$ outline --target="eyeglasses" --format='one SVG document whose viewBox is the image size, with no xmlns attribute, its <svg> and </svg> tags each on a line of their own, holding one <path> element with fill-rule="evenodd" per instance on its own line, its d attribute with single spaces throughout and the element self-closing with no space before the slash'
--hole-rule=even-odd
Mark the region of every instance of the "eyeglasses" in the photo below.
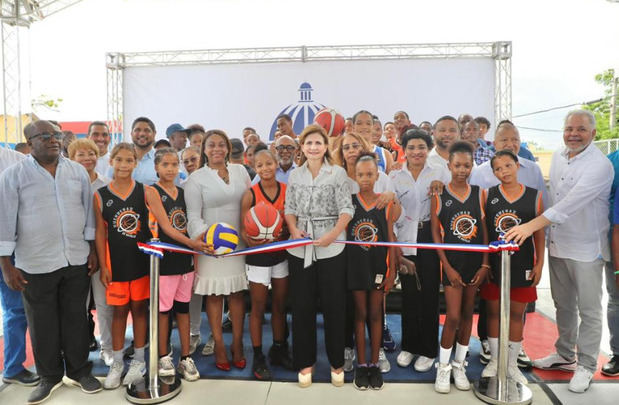
<svg viewBox="0 0 619 405">
<path fill-rule="evenodd" d="M 280 145 L 275 148 L 276 150 L 281 152 L 285 150 L 285 151 L 292 152 L 296 149 L 296 146 L 290 145 Z"/>
<path fill-rule="evenodd" d="M 188 165 L 188 164 L 197 162 L 200 159 L 197 157 L 191 157 L 193 158 L 186 159 L 182 161 L 184 165 Z"/>
<path fill-rule="evenodd" d="M 31 140 L 35 138 L 40 137 L 42 141 L 47 142 L 53 137 L 58 141 L 61 141 L 64 135 L 60 132 L 53 132 L 49 133 L 43 132 L 44 133 L 39 133 L 34 135 L 30 137 L 30 141 Z"/>
<path fill-rule="evenodd" d="M 362 145 L 358 143 L 354 143 L 350 144 L 344 145 L 341 147 L 343 151 L 347 151 L 353 149 L 351 150 L 356 150 L 361 149 Z"/>
</svg>

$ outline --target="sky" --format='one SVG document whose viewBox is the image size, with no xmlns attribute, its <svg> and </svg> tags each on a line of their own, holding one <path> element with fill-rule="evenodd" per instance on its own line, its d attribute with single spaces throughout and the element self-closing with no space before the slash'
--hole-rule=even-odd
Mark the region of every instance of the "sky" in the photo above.
<svg viewBox="0 0 619 405">
<path fill-rule="evenodd" d="M 86 121 L 106 118 L 106 52 L 181 50 L 244 47 L 412 43 L 512 41 L 512 114 L 518 115 L 554 107 L 597 99 L 603 96 L 601 87 L 594 82 L 594 75 L 614 66 L 619 71 L 619 4 L 603 0 L 525 0 L 515 1 L 493 0 L 435 0 L 431 1 L 397 0 L 314 0 L 310 2 L 272 0 L 84 0 L 73 6 L 32 25 L 26 38 L 29 45 L 30 92 L 33 98 L 42 94 L 63 99 L 58 112 L 39 110 L 40 115 L 63 121 Z M 514 119 L 518 126 L 548 130 L 538 131 L 521 128 L 522 138 L 552 149 L 560 145 L 562 121 L 568 108 Z M 410 111 L 411 119 L 418 122 L 425 119 Z"/>
</svg>

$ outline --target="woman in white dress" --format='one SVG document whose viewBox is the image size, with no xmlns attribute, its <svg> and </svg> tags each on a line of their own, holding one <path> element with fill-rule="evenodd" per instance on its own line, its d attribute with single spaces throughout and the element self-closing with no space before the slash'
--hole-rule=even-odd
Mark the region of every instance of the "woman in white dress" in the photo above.
<svg viewBox="0 0 619 405">
<path fill-rule="evenodd" d="M 202 151 L 200 159 L 200 168 L 191 174 L 185 185 L 185 195 L 188 217 L 188 231 L 192 238 L 202 234 L 215 222 L 225 222 L 240 230 L 240 209 L 242 197 L 251 184 L 247 170 L 241 165 L 228 163 L 230 158 L 231 144 L 226 134 L 220 130 L 210 130 L 205 135 L 202 142 Z M 206 311 L 215 343 L 216 367 L 224 371 L 229 371 L 231 367 L 223 341 L 222 324 L 223 299 L 227 296 L 233 330 L 233 340 L 231 348 L 234 367 L 245 368 L 246 362 L 243 353 L 242 339 L 244 315 L 243 291 L 247 289 L 244 257 L 219 258 L 197 255 L 197 272 L 194 290 L 195 294 L 206 295 Z"/>
</svg>

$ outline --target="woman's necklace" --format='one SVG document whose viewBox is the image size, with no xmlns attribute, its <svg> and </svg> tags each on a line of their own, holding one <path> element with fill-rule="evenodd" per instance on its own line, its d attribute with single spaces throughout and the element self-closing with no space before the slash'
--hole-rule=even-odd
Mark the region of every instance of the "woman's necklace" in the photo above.
<svg viewBox="0 0 619 405">
<path fill-rule="evenodd" d="M 219 177 L 225 182 L 223 183 L 229 184 L 229 173 L 227 169 L 227 168 L 224 167 L 223 169 L 219 169 L 218 172 Z"/>
</svg>

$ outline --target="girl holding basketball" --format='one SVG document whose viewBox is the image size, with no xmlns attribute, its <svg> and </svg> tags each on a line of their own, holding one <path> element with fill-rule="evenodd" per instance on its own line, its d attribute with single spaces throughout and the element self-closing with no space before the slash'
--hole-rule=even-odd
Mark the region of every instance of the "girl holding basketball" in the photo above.
<svg viewBox="0 0 619 405">
<path fill-rule="evenodd" d="M 485 205 L 487 227 L 490 240 L 499 240 L 500 236 L 516 225 L 530 221 L 543 212 L 542 192 L 518 183 L 518 173 L 519 165 L 517 156 L 511 151 L 503 150 L 497 152 L 490 162 L 494 174 L 502 183 L 489 189 Z M 518 368 L 517 361 L 523 337 L 523 318 L 527 303 L 534 302 L 537 298 L 535 286 L 539 283 L 542 272 L 544 253 L 545 234 L 543 228 L 538 230 L 521 244 L 520 249 L 511 256 L 510 329 L 507 375 L 522 384 L 527 384 L 527 380 Z M 500 254 L 494 254 L 490 256 L 493 277 L 491 282 L 484 285 L 481 290 L 481 297 L 487 301 L 488 315 L 488 341 L 490 346 L 491 360 L 482 372 L 482 377 L 489 377 L 497 375 L 499 321 L 500 271 Z"/>
<path fill-rule="evenodd" d="M 288 288 L 288 264 L 285 250 L 279 252 L 256 254 L 246 256 L 246 269 L 249 282 L 251 302 L 250 333 L 254 352 L 252 370 L 255 377 L 260 380 L 270 380 L 272 376 L 262 349 L 262 323 L 268 297 L 268 285 L 272 285 L 272 310 L 271 321 L 273 336 L 273 344 L 269 352 L 270 365 L 279 365 L 292 371 L 292 360 L 289 352 L 285 334 L 285 304 Z M 260 228 L 272 219 L 261 215 L 251 208 L 264 205 L 276 209 L 278 222 L 284 226 L 284 204 L 286 192 L 286 184 L 276 181 L 275 176 L 278 165 L 276 158 L 269 150 L 261 150 L 254 155 L 255 168 L 260 180 L 244 194 L 241 204 L 241 217 L 245 219 L 240 234 L 249 246 L 255 246 L 288 238 L 287 230 L 280 228 L 280 232 L 265 234 L 260 232 Z"/>
<path fill-rule="evenodd" d="M 437 250 L 443 269 L 443 281 L 446 304 L 446 318 L 443 329 L 440 344 L 438 368 L 435 383 L 435 390 L 440 393 L 449 393 L 452 370 L 456 388 L 460 390 L 470 390 L 470 384 L 466 375 L 465 362 L 471 332 L 475 295 L 480 284 L 486 279 L 489 268 L 488 254 L 484 253 Z M 431 226 L 434 243 L 477 244 L 488 245 L 488 237 L 486 229 L 483 203 L 485 193 L 477 186 L 470 186 L 467 181 L 473 167 L 473 147 L 467 142 L 456 142 L 450 147 L 448 165 L 452 179 L 440 195 L 436 195 L 432 201 L 431 214 Z M 456 333 L 457 339 L 454 361 L 449 362 Z"/>
<path fill-rule="evenodd" d="M 113 362 L 103 385 L 107 389 L 118 388 L 124 370 L 123 353 L 127 315 L 131 311 L 133 322 L 135 356 L 123 381 L 125 385 L 129 384 L 140 379 L 145 372 L 144 351 L 146 340 L 146 328 L 147 306 L 146 301 L 149 297 L 149 260 L 147 255 L 139 251 L 136 242 L 147 242 L 152 236 L 149 226 L 149 215 L 152 214 L 164 232 L 175 240 L 197 250 L 207 251 L 207 245 L 197 240 L 193 241 L 171 226 L 157 191 L 132 179 L 132 173 L 137 165 L 137 155 L 133 145 L 126 143 L 118 143 L 110 153 L 110 164 L 113 171 L 113 180 L 106 186 L 99 189 L 94 196 L 96 227 L 95 243 L 101 269 L 101 282 L 105 286 L 107 303 L 114 308 L 112 330 Z"/>
<path fill-rule="evenodd" d="M 347 245 L 347 284 L 353 295 L 355 310 L 355 335 L 357 351 L 358 366 L 355 370 L 354 384 L 357 389 L 364 390 L 370 387 L 379 391 L 383 385 L 382 375 L 378 367 L 379 351 L 382 341 L 383 297 L 393 286 L 395 278 L 396 249 L 378 246 Z M 377 205 L 380 195 L 374 192 L 374 187 L 379 175 L 377 160 L 374 153 L 364 152 L 359 155 L 355 164 L 355 171 L 359 192 L 352 197 L 355 212 L 347 228 L 347 239 L 356 241 L 391 242 L 395 241 L 393 226 L 400 215 L 400 205 L 392 201 L 382 208 Z M 366 323 L 369 322 L 371 355 L 369 363 L 366 359 L 365 331 Z"/>
<path fill-rule="evenodd" d="M 177 369 L 180 375 L 188 381 L 196 381 L 199 377 L 199 373 L 190 355 L 189 308 L 189 304 L 192 293 L 194 276 L 192 256 L 184 253 L 166 252 L 160 263 L 159 298 L 159 374 L 163 376 L 175 376 L 175 368 L 171 357 L 167 355 L 169 335 L 169 320 L 171 311 L 175 314 L 181 346 L 181 355 Z M 176 230 L 187 235 L 187 223 L 186 208 L 183 189 L 174 184 L 179 171 L 179 159 L 176 150 L 172 148 L 164 148 L 157 151 L 154 158 L 155 168 L 159 181 L 153 185 L 160 198 L 170 224 Z M 158 235 L 161 242 L 170 243 L 175 243 L 174 239 L 163 232 Z"/>
</svg>

